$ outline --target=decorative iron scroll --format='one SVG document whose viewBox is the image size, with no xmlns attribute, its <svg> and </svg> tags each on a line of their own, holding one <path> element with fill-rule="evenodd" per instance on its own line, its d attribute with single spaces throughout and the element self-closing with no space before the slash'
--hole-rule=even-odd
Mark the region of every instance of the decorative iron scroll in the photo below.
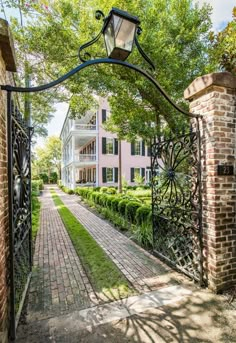
<svg viewBox="0 0 236 343">
<path fill-rule="evenodd" d="M 189 133 L 167 138 L 163 137 L 156 138 L 152 145 L 151 167 L 152 171 L 152 195 L 153 217 L 153 236 L 154 252 L 191 277 L 202 282 L 201 214 L 200 183 L 199 138 L 199 132 L 191 130 Z"/>
<path fill-rule="evenodd" d="M 12 326 L 11 333 L 14 339 L 15 331 L 24 299 L 31 271 L 32 260 L 31 251 L 31 179 L 30 156 L 30 146 L 31 142 L 30 131 L 17 108 L 11 101 L 10 110 L 8 114 L 9 136 L 8 146 L 9 160 L 11 162 L 8 167 L 9 173 L 10 200 L 9 207 L 11 250 L 11 286 L 11 297 L 12 307 L 11 311 L 12 317 Z"/>
</svg>

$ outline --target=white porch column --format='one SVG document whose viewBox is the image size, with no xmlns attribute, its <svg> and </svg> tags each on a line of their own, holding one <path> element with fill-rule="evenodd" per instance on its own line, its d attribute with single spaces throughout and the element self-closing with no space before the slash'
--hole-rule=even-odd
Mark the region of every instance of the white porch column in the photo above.
<svg viewBox="0 0 236 343">
<path fill-rule="evenodd" d="M 97 132 L 96 137 L 96 147 L 95 145 L 96 153 L 96 187 L 100 186 L 99 185 L 99 135 Z M 96 114 L 96 129 L 98 133 L 99 131 L 99 111 L 97 111 Z"/>
<path fill-rule="evenodd" d="M 75 175 L 75 166 L 76 165 L 72 164 L 72 189 L 75 189 L 76 184 Z"/>
<path fill-rule="evenodd" d="M 75 137 L 76 136 L 72 135 L 72 159 L 71 159 L 74 163 L 75 157 Z"/>
</svg>

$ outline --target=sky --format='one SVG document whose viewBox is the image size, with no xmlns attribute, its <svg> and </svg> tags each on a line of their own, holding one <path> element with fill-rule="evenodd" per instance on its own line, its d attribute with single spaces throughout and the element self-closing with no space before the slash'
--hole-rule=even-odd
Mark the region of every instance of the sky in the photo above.
<svg viewBox="0 0 236 343">
<path fill-rule="evenodd" d="M 214 31 L 220 31 L 226 26 L 228 22 L 232 20 L 232 10 L 235 5 L 236 7 L 236 0 L 193 0 L 199 3 L 200 7 L 205 2 L 211 5 L 213 9 L 211 17 Z M 49 136 L 54 135 L 60 136 L 59 135 L 68 109 L 68 105 L 64 103 L 60 103 L 55 106 L 56 110 L 54 117 L 48 125 L 47 127 Z M 41 138 L 37 140 L 37 145 L 43 146 L 45 140 Z M 7 17 L 10 15 L 16 15 L 16 12 L 11 11 L 6 13 Z"/>
</svg>

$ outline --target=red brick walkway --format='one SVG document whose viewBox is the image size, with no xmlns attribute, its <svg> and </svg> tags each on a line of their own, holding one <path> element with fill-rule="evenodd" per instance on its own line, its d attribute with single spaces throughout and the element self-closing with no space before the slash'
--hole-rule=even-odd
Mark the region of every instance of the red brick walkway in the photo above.
<svg viewBox="0 0 236 343">
<path fill-rule="evenodd" d="M 49 192 L 49 187 L 45 187 L 41 200 L 42 205 L 41 210 L 40 227 L 35 244 L 34 261 L 27 308 L 26 325 L 20 324 L 17 331 L 17 342 L 23 343 L 34 342 L 40 343 L 51 342 L 53 335 L 49 326 L 50 318 L 58 318 L 62 315 L 75 313 L 79 310 L 93 306 L 102 300 L 98 300 L 78 257 Z M 115 229 L 105 221 L 99 218 L 79 203 L 79 197 L 67 195 L 56 188 L 56 190 L 65 204 L 106 252 L 135 288 L 142 293 L 172 284 L 175 278 L 173 271 L 158 260 Z"/>
<path fill-rule="evenodd" d="M 141 292 L 145 292 L 156 289 L 163 285 L 163 278 L 160 276 L 166 276 L 174 272 L 159 260 L 150 254 L 114 228 L 106 221 L 98 217 L 79 203 L 79 198 L 75 195 L 68 195 L 57 188 L 57 192 L 65 204 L 89 232 L 105 251 L 136 289 Z"/>
<path fill-rule="evenodd" d="M 29 315 L 36 319 L 48 317 L 57 314 L 69 312 L 78 309 L 86 308 L 91 306 L 97 302 L 95 294 L 72 244 L 68 234 L 56 209 L 52 200 L 49 190 L 46 189 L 43 193 L 41 200 L 42 205 L 40 223 L 40 229 L 36 240 L 34 258 L 33 274 L 30 287 L 28 310 Z"/>
</svg>

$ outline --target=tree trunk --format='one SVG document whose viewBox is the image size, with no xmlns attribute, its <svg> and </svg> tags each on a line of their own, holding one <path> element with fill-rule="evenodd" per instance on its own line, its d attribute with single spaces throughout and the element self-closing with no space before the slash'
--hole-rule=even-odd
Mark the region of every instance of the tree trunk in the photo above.
<svg viewBox="0 0 236 343">
<path fill-rule="evenodd" d="M 118 192 L 121 193 L 122 193 L 122 156 L 121 145 L 121 141 L 119 138 L 118 143 L 118 157 L 119 161 L 118 172 Z"/>
</svg>

